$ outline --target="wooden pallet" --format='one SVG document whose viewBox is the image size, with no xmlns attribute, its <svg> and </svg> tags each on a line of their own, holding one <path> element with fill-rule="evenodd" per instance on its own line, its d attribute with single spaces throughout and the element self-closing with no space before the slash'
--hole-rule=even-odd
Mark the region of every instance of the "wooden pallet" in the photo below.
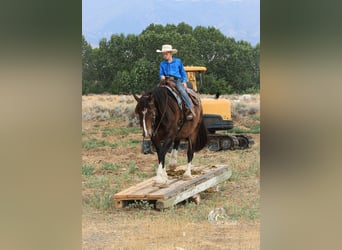
<svg viewBox="0 0 342 250">
<path fill-rule="evenodd" d="M 223 165 L 195 167 L 192 174 L 194 178 L 190 180 L 183 180 L 181 175 L 178 173 L 184 173 L 186 165 L 178 167 L 175 171 L 168 172 L 169 178 L 169 186 L 165 188 L 160 188 L 153 185 L 154 181 L 154 177 L 137 184 L 114 195 L 114 206 L 117 208 L 121 208 L 126 206 L 133 201 L 146 201 L 155 202 L 155 208 L 160 209 L 170 207 L 195 195 L 224 181 L 230 178 L 232 173 L 228 166 Z"/>
</svg>

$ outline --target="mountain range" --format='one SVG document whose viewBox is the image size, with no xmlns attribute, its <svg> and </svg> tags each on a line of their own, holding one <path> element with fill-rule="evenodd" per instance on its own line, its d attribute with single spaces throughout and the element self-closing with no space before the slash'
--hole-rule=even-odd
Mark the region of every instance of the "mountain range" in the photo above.
<svg viewBox="0 0 342 250">
<path fill-rule="evenodd" d="M 232 37 L 236 40 L 243 40 L 251 43 L 253 46 L 260 42 L 260 0 L 147 0 L 143 1 L 139 0 L 128 0 L 124 1 L 116 0 L 82 0 L 82 33 L 87 41 L 94 47 L 97 47 L 100 39 L 105 38 L 109 39 L 112 34 L 139 34 L 152 23 L 165 25 L 168 24 L 178 24 L 183 22 L 195 28 L 197 26 L 214 27 L 221 31 L 226 37 Z"/>
</svg>

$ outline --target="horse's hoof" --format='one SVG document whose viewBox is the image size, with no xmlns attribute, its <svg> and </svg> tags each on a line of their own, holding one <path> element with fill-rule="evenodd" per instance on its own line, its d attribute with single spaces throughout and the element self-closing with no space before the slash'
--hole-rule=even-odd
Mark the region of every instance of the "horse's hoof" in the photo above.
<svg viewBox="0 0 342 250">
<path fill-rule="evenodd" d="M 165 188 L 169 186 L 168 182 L 164 182 L 158 183 L 160 182 L 154 182 L 153 185 L 154 187 Z"/>
<path fill-rule="evenodd" d="M 191 180 L 194 178 L 190 175 L 183 175 L 183 180 Z"/>
</svg>

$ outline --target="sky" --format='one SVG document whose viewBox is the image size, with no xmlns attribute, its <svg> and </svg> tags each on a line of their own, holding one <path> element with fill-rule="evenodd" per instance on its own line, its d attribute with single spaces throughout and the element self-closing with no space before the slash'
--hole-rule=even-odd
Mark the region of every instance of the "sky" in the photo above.
<svg viewBox="0 0 342 250">
<path fill-rule="evenodd" d="M 172 24 L 178 25 L 181 21 L 195 28 L 196 26 L 213 27 L 219 29 L 226 37 L 232 37 L 236 40 L 243 40 L 251 43 L 253 46 L 260 42 L 260 0 L 143 0 L 82 0 L 82 33 L 85 37 L 86 41 L 94 47 L 98 47 L 99 41 L 103 38 L 110 39 L 112 34 L 134 34 L 138 35 L 152 23 L 165 25 Z"/>
</svg>

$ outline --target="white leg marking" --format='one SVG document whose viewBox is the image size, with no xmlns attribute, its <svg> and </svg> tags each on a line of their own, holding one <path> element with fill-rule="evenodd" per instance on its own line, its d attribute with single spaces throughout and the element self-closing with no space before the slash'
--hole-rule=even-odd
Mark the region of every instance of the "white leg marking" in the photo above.
<svg viewBox="0 0 342 250">
<path fill-rule="evenodd" d="M 165 168 L 164 167 L 162 174 L 163 178 L 167 181 L 168 180 L 168 176 Z"/>
<path fill-rule="evenodd" d="M 156 175 L 155 181 L 158 183 L 167 183 L 168 179 L 167 174 L 165 168 L 163 170 L 162 165 L 162 163 L 159 163 L 157 171 L 157 177 Z"/>
<path fill-rule="evenodd" d="M 163 171 L 162 170 L 162 163 L 160 162 L 157 169 L 157 176 L 161 176 Z"/>
<path fill-rule="evenodd" d="M 174 149 L 172 149 L 170 157 L 170 161 L 169 165 L 172 166 L 176 166 L 177 164 L 177 158 L 178 150 Z"/>
<path fill-rule="evenodd" d="M 147 109 L 145 109 L 142 111 L 143 117 L 143 124 L 144 134 L 146 138 L 148 136 L 147 131 L 146 125 L 145 116 L 147 112 Z"/>
<path fill-rule="evenodd" d="M 187 168 L 183 176 L 186 177 L 192 178 L 191 172 L 191 168 L 192 164 L 190 161 L 187 165 Z"/>
</svg>

